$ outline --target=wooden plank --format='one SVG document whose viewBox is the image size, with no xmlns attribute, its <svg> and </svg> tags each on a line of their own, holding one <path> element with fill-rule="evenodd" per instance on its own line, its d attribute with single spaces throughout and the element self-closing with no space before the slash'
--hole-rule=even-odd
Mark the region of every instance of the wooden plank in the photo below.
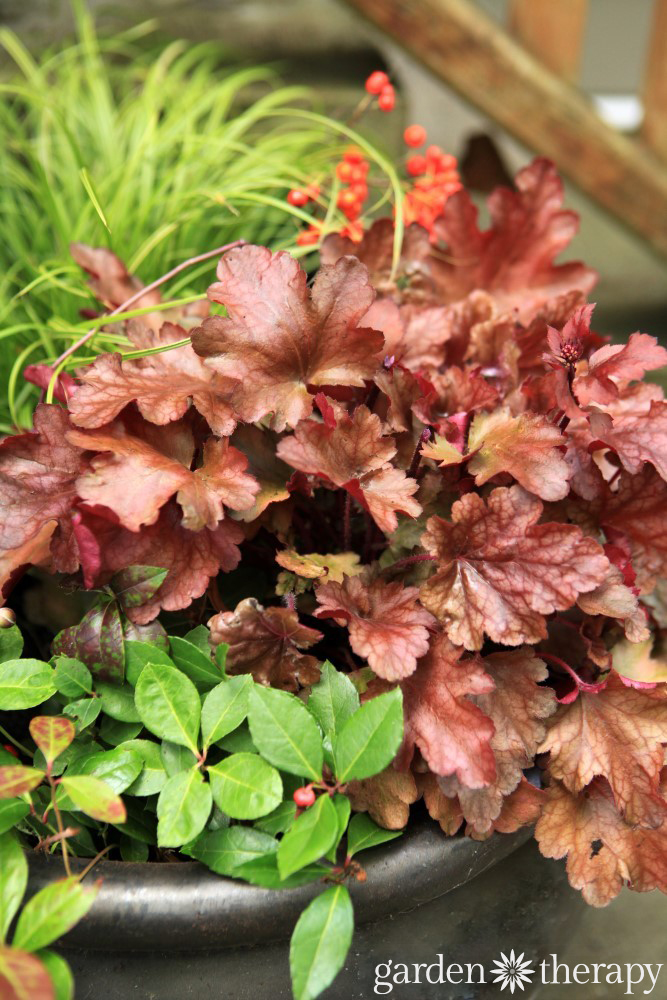
<svg viewBox="0 0 667 1000">
<path fill-rule="evenodd" d="M 667 169 L 658 159 L 640 149 L 634 141 L 614 131 L 602 121 L 586 99 L 548 70 L 507 35 L 500 27 L 465 0 L 345 0 L 391 36 L 443 81 L 532 149 L 548 157 L 586 193 L 647 240 L 650 245 L 667 257 Z"/>
<path fill-rule="evenodd" d="M 550 70 L 570 82 L 575 82 L 578 78 L 587 20 L 588 0 L 511 0 L 509 19 L 510 30 L 514 37 Z"/>
<path fill-rule="evenodd" d="M 654 0 L 654 12 L 647 59 L 644 92 L 645 115 L 642 130 L 642 138 L 658 155 L 667 161 L 667 0 Z"/>
</svg>

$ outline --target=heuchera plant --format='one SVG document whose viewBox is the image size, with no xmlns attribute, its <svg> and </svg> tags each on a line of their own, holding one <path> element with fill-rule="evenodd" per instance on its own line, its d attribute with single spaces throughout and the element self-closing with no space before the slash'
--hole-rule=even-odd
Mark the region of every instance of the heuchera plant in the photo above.
<svg viewBox="0 0 667 1000">
<path fill-rule="evenodd" d="M 190 609 L 193 623 L 208 615 L 212 650 L 226 649 L 226 672 L 308 699 L 328 659 L 348 675 L 366 706 L 401 692 L 404 727 L 401 745 L 387 769 L 344 785 L 353 809 L 396 831 L 408 822 L 410 805 L 421 798 L 444 831 L 482 839 L 533 823 L 543 855 L 566 859 L 570 881 L 592 905 L 606 905 L 626 883 L 635 890 L 667 889 L 667 840 L 664 751 L 667 740 L 667 664 L 659 648 L 667 615 L 660 578 L 667 575 L 667 404 L 659 387 L 641 378 L 667 363 L 667 351 L 642 332 L 615 346 L 592 330 L 593 305 L 585 303 L 597 276 L 581 263 L 555 264 L 578 228 L 553 165 L 539 158 L 489 198 L 489 228 L 479 229 L 475 204 L 433 148 L 409 171 L 419 179 L 408 200 L 420 221 L 380 219 L 360 232 L 361 188 L 347 207 L 348 231 L 326 237 L 313 283 L 294 257 L 259 246 L 238 246 L 222 255 L 207 296 L 212 310 L 184 316 L 148 312 L 127 324 L 127 335 L 138 349 L 157 349 L 141 359 L 108 354 L 55 384 L 61 403 L 39 405 L 32 432 L 5 439 L 0 446 L 2 567 L 6 586 L 29 563 L 104 590 L 120 641 L 136 642 L 126 628 L 150 628 L 160 613 Z M 101 679 L 119 683 L 123 657 L 111 663 L 99 611 L 94 622 L 59 637 L 55 652 L 79 658 Z M 103 304 L 126 301 L 141 287 L 109 251 L 74 248 Z M 353 149 L 338 179 L 365 188 L 363 158 Z M 299 806 L 317 809 L 307 789 Z"/>
</svg>

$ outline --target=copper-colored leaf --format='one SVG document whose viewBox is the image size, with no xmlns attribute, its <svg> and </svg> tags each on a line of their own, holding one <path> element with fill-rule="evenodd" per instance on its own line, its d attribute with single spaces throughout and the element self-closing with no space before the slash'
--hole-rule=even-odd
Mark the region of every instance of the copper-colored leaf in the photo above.
<svg viewBox="0 0 667 1000">
<path fill-rule="evenodd" d="M 346 793 L 350 799 L 353 811 L 368 812 L 371 818 L 383 828 L 393 830 L 402 829 L 408 822 L 411 804 L 418 800 L 419 794 L 413 775 L 409 772 L 399 772 L 390 766 L 382 772 L 370 778 L 349 783 Z"/>
<path fill-rule="evenodd" d="M 429 629 L 434 623 L 432 616 L 417 604 L 419 592 L 417 587 L 405 587 L 400 583 L 386 583 L 380 579 L 370 582 L 359 576 L 353 577 L 347 576 L 342 583 L 328 582 L 317 589 L 318 608 L 315 614 L 317 618 L 331 617 L 348 628 L 350 645 L 357 655 L 367 660 L 369 665 L 378 676 L 389 681 L 396 681 L 409 676 L 416 668 L 418 659 L 427 652 L 429 644 Z"/>
<path fill-rule="evenodd" d="M 0 945 L 0 996 L 5 1000 L 57 1000 L 54 984 L 45 966 L 36 955 L 17 948 Z"/>
<path fill-rule="evenodd" d="M 474 289 L 488 289 L 503 309 L 517 308 L 522 321 L 527 322 L 549 300 L 574 289 L 589 292 L 598 276 L 579 262 L 556 265 L 553 261 L 568 245 L 578 229 L 578 218 L 574 212 L 562 210 L 563 186 L 553 164 L 539 157 L 518 173 L 515 179 L 516 192 L 505 187 L 497 189 L 488 200 L 491 228 L 483 233 L 477 227 L 477 212 L 468 193 L 461 189 L 448 198 L 441 221 L 436 224 L 436 233 L 447 246 L 447 260 L 440 260 L 437 276 L 441 293 L 450 301 L 462 298 Z"/>
<path fill-rule="evenodd" d="M 205 592 L 210 579 L 221 570 L 227 572 L 237 567 L 241 555 L 238 547 L 244 537 L 241 527 L 227 518 L 212 531 L 207 528 L 196 533 L 183 527 L 179 509 L 173 501 L 164 506 L 156 523 L 136 533 L 124 528 L 110 528 L 107 538 L 103 540 L 104 568 L 112 573 L 136 564 L 158 566 L 168 570 L 168 575 L 153 598 L 139 607 L 127 609 L 127 615 L 137 624 L 144 624 L 152 620 L 160 610 L 181 610 Z"/>
<path fill-rule="evenodd" d="M 581 791 L 595 776 L 603 776 L 609 781 L 620 809 L 629 823 L 652 827 L 658 827 L 667 815 L 667 808 L 659 790 L 660 775 L 664 756 L 663 744 L 667 742 L 667 700 L 650 696 L 647 692 L 627 688 L 619 678 L 612 675 L 607 685 L 597 693 L 580 692 L 579 697 L 569 704 L 561 705 L 550 721 L 547 735 L 540 748 L 540 752 L 550 752 L 549 771 L 573 792 Z"/>
<path fill-rule="evenodd" d="M 568 494 L 571 471 L 560 450 L 566 443 L 559 429 L 542 415 L 527 413 L 513 416 L 507 406 L 490 413 L 477 413 L 473 419 L 468 438 L 468 456 L 462 456 L 446 439 L 437 438 L 422 449 L 422 454 L 437 461 L 444 466 L 468 459 L 468 471 L 475 476 L 476 485 L 480 486 L 499 473 L 509 473 L 526 489 L 545 500 L 554 501 L 562 499 Z"/>
<path fill-rule="evenodd" d="M 102 247 L 94 248 L 79 242 L 72 242 L 69 247 L 71 255 L 77 264 L 90 275 L 89 285 L 94 295 L 107 307 L 118 307 L 144 287 L 140 280 L 129 273 L 123 261 L 107 248 Z M 134 304 L 135 309 L 149 308 L 158 304 L 161 299 L 160 292 L 156 289 L 143 295 Z"/>
<path fill-rule="evenodd" d="M 422 794 L 426 807 L 431 818 L 437 821 L 445 834 L 452 836 L 458 831 L 462 824 L 464 819 L 460 804 L 457 797 L 450 797 L 444 794 L 439 784 L 437 776 L 430 772 L 415 774 L 417 786 Z"/>
<path fill-rule="evenodd" d="M 577 603 L 581 610 L 591 616 L 602 615 L 622 621 L 627 637 L 636 643 L 640 643 L 647 639 L 649 635 L 646 615 L 639 603 L 635 591 L 625 584 L 622 573 L 617 566 L 611 565 L 606 579 L 595 589 L 579 596 Z"/>
<path fill-rule="evenodd" d="M 251 673 L 257 682 L 289 690 L 317 682 L 320 673 L 317 658 L 302 653 L 323 638 L 321 633 L 300 623 L 297 612 L 281 607 L 264 608 L 252 597 L 240 602 L 234 612 L 222 612 L 210 619 L 211 641 L 214 646 L 224 643 L 229 645 L 225 667 L 230 674 Z"/>
<path fill-rule="evenodd" d="M 658 577 L 667 577 L 667 484 L 649 464 L 636 476 L 621 472 L 616 493 L 607 492 L 598 519 L 606 528 L 628 539 L 632 553 L 632 564 L 637 576 L 637 585 L 643 594 L 652 591 Z"/>
<path fill-rule="evenodd" d="M 403 744 L 396 758 L 401 768 L 408 768 L 417 746 L 432 772 L 442 776 L 455 775 L 462 784 L 470 788 L 482 788 L 496 779 L 496 765 L 490 741 L 494 731 L 493 723 L 472 700 L 471 696 L 487 693 L 493 689 L 493 680 L 484 670 L 481 660 L 477 656 L 461 661 L 462 649 L 454 646 L 443 634 L 433 640 L 429 653 L 419 663 L 416 671 L 402 683 L 405 721 Z"/>
<path fill-rule="evenodd" d="M 437 571 L 421 587 L 421 601 L 444 625 L 451 640 L 470 649 L 481 649 L 484 632 L 495 641 L 510 645 L 539 641 L 546 636 L 545 615 L 571 607 L 580 593 L 591 590 L 605 578 L 609 563 L 601 547 L 591 538 L 584 536 L 578 527 L 559 523 L 538 523 L 543 509 L 541 502 L 518 486 L 493 490 L 486 504 L 480 495 L 468 493 L 452 506 L 452 523 L 436 516 L 429 519 L 422 544 L 437 560 Z"/>
<path fill-rule="evenodd" d="M 227 317 L 212 316 L 191 334 L 194 348 L 217 373 L 239 380 L 231 398 L 235 409 L 248 423 L 272 413 L 276 430 L 295 425 L 312 411 L 312 399 L 307 386 L 339 385 L 360 386 L 374 374 L 383 345 L 383 335 L 359 326 L 374 297 L 366 268 L 354 258 L 343 258 L 334 266 L 320 268 L 310 295 L 306 275 L 296 260 L 284 252 L 273 254 L 264 247 L 246 246 L 227 252 L 218 264 L 218 282 L 209 288 L 209 298 L 226 306 Z"/>
<path fill-rule="evenodd" d="M 70 425 L 67 413 L 58 406 L 39 404 L 34 415 L 34 431 L 6 438 L 0 444 L 0 504 L 3 508 L 0 523 L 0 554 L 5 556 L 6 571 L 3 583 L 14 569 L 28 561 L 34 561 L 35 549 L 43 556 L 46 539 L 51 538 L 51 550 L 58 570 L 74 572 L 78 566 L 77 550 L 72 538 L 71 512 L 75 496 L 75 481 L 84 464 L 81 450 L 65 440 Z"/>
<path fill-rule="evenodd" d="M 583 791 L 573 794 L 556 781 L 548 791 L 546 803 L 536 827 L 535 835 L 543 855 L 550 858 L 561 858 L 567 855 L 567 874 L 573 887 L 581 890 L 585 900 L 596 907 L 604 906 L 617 896 L 627 879 L 634 890 L 645 891 L 657 888 L 667 892 L 667 825 L 655 830 L 633 828 L 623 821 L 616 808 L 609 786 L 602 779 L 597 779 Z"/>
<path fill-rule="evenodd" d="M 394 531 L 397 525 L 396 511 L 402 512 L 413 517 L 419 516 L 421 508 L 413 496 L 417 489 L 417 482 L 389 464 L 396 452 L 396 447 L 392 438 L 383 436 L 381 420 L 364 406 L 358 406 L 350 417 L 345 411 L 334 411 L 335 416 L 326 423 L 313 420 L 301 421 L 294 434 L 281 440 L 278 446 L 278 456 L 300 471 L 319 476 L 350 492 L 369 512 L 383 531 Z"/>
<path fill-rule="evenodd" d="M 195 443 L 189 424 L 182 422 L 158 430 L 151 425 L 134 422 L 129 431 L 120 423 L 103 432 L 70 431 L 68 440 L 82 449 L 104 453 L 91 459 L 90 469 L 78 478 L 76 486 L 79 496 L 88 503 L 107 507 L 115 513 L 123 525 L 136 532 L 141 526 L 155 523 L 162 507 L 175 493 L 183 512 L 183 526 L 194 532 L 208 526 L 212 531 L 224 516 L 223 505 L 241 510 L 250 507 L 260 486 L 246 471 L 247 459 L 226 440 L 208 439 L 204 445 L 202 466 L 191 472 Z"/>
<path fill-rule="evenodd" d="M 591 433 L 615 451 L 625 469 L 632 474 L 640 473 L 645 462 L 651 463 L 663 479 L 667 481 L 667 402 L 660 400 L 653 400 L 648 411 L 637 414 L 633 413 L 617 413 L 612 416 L 608 413 L 593 413 L 590 420 Z"/>
<path fill-rule="evenodd" d="M 447 795 L 458 795 L 465 818 L 478 833 L 488 833 L 500 815 L 505 798 L 515 791 L 521 781 L 523 770 L 532 765 L 538 748 L 543 741 L 546 731 L 545 721 L 557 708 L 554 692 L 549 688 L 540 685 L 549 675 L 545 665 L 528 647 L 519 650 L 492 654 L 483 659 L 484 668 L 493 680 L 495 686 L 490 692 L 476 696 L 472 699 L 493 723 L 495 730 L 490 741 L 496 764 L 496 777 L 490 785 L 479 789 L 469 789 L 454 778 L 440 778 L 440 784 Z"/>
<path fill-rule="evenodd" d="M 659 345 L 657 339 L 646 334 L 633 333 L 625 345 L 606 345 L 594 352 L 588 361 L 581 361 L 577 367 L 577 373 L 573 383 L 573 390 L 581 405 L 598 404 L 604 405 L 613 401 L 619 395 L 619 383 L 641 379 L 647 371 L 660 368 L 667 365 L 667 349 Z"/>
</svg>

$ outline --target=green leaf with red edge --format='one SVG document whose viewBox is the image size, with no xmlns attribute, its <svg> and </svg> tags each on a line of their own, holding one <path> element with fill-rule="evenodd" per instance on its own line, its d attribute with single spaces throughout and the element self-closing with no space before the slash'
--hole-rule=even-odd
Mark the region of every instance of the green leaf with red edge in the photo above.
<svg viewBox="0 0 667 1000">
<path fill-rule="evenodd" d="M 56 1000 L 56 995 L 48 972 L 44 965 L 36 956 L 15 947 L 0 947 L 0 996 L 5 1000 Z"/>
<path fill-rule="evenodd" d="M 19 917 L 13 941 L 14 947 L 34 951 L 47 946 L 67 933 L 91 909 L 99 890 L 99 885 L 83 886 L 75 875 L 52 882 L 33 896 L 25 905 Z"/>
<path fill-rule="evenodd" d="M 63 957 L 55 952 L 48 950 L 40 950 L 36 955 L 46 968 L 55 991 L 55 1000 L 74 1000 L 74 978 L 69 965 Z"/>
<path fill-rule="evenodd" d="M 45 772 L 37 769 L 18 765 L 9 765 L 0 767 L 0 799 L 7 799 L 16 797 L 30 791 L 38 786 L 45 776 Z"/>
<path fill-rule="evenodd" d="M 60 784 L 74 804 L 74 808 L 99 821 L 117 824 L 125 822 L 126 814 L 125 807 L 120 796 L 115 793 L 106 782 L 99 778 L 87 776 L 66 776 L 60 779 Z"/>
<path fill-rule="evenodd" d="M 76 733 L 75 727 L 71 720 L 63 717 L 37 716 L 30 721 L 29 728 L 32 738 L 43 754 L 49 767 L 55 760 L 74 740 Z"/>
</svg>

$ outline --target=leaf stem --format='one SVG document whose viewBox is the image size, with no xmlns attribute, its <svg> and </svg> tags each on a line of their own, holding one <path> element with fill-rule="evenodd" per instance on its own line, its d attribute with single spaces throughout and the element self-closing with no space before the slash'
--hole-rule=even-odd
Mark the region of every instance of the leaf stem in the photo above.
<svg viewBox="0 0 667 1000">
<path fill-rule="evenodd" d="M 32 752 L 25 747 L 8 732 L 4 727 L 0 726 L 0 734 L 8 740 L 19 750 L 27 757 L 32 757 Z"/>
<path fill-rule="evenodd" d="M 51 801 L 56 821 L 57 828 L 61 838 L 62 851 L 63 855 L 63 861 L 67 876 L 71 877 L 72 873 L 69 860 L 67 841 L 60 811 L 56 801 L 56 783 L 50 774 L 47 775 L 51 790 Z"/>
</svg>

